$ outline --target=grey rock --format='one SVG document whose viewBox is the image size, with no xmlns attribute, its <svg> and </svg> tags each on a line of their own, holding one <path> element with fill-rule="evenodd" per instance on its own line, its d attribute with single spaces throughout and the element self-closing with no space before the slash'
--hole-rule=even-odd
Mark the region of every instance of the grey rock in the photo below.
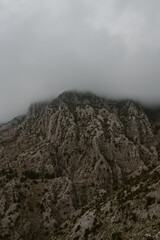
<svg viewBox="0 0 160 240">
<path fill-rule="evenodd" d="M 139 225 L 143 225 L 144 221 L 149 224 L 152 220 L 157 221 L 160 215 L 160 186 L 159 179 L 160 169 L 159 165 L 160 147 L 160 119 L 159 111 L 155 110 L 153 120 L 149 110 L 132 101 L 111 101 L 94 95 L 90 93 L 66 92 L 50 102 L 31 105 L 26 116 L 20 117 L 0 126 L 0 238 L 12 240 L 29 239 L 71 239 L 75 240 L 87 238 L 91 240 L 96 239 L 111 239 L 112 233 L 119 231 L 132 234 L 137 234 L 141 240 L 145 233 L 144 229 L 138 230 Z"/>
</svg>

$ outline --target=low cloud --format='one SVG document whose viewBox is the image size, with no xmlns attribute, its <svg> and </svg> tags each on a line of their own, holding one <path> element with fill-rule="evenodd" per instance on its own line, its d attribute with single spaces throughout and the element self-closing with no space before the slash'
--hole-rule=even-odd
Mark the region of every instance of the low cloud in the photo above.
<svg viewBox="0 0 160 240">
<path fill-rule="evenodd" d="M 85 0 L 44 0 L 17 0 L 13 1 L 10 0 L 6 1 L 0 1 L 0 111 L 0 121 L 5 121 L 19 114 L 24 113 L 31 102 L 47 99 L 56 96 L 63 91 L 72 89 L 92 91 L 113 98 L 131 98 L 142 101 L 148 104 L 156 104 L 160 103 L 160 79 L 159 81 L 160 71 L 159 65 L 160 59 L 160 17 L 159 13 L 160 1 L 140 0 L 111 0 L 107 1 Z"/>
</svg>

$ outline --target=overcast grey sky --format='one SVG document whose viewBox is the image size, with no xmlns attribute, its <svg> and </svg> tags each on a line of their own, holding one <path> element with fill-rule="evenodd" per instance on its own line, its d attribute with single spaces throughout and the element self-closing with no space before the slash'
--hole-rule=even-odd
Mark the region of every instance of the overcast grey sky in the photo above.
<svg viewBox="0 0 160 240">
<path fill-rule="evenodd" d="M 72 89 L 93 91 L 111 97 L 127 97 L 154 103 L 160 102 L 160 0 L 44 0 L 0 0 L 0 121 L 8 120 L 16 115 L 24 112 L 31 102 L 37 101 L 56 96 L 63 91 Z"/>
</svg>

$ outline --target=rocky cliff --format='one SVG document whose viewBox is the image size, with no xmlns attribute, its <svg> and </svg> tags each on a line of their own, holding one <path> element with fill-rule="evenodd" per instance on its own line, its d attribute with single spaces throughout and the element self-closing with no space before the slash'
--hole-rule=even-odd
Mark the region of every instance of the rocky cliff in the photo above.
<svg viewBox="0 0 160 240">
<path fill-rule="evenodd" d="M 141 240 L 147 233 L 158 239 L 158 231 L 160 227 L 160 153 L 160 109 L 148 109 L 140 104 L 130 100 L 120 101 L 111 101 L 90 93 L 65 92 L 49 103 L 31 105 L 26 116 L 19 117 L 6 124 L 0 125 L 0 239 L 17 240 L 26 239 L 61 240 L 66 239 L 74 240 L 87 239 L 91 240 L 122 239 L 133 236 Z"/>
</svg>

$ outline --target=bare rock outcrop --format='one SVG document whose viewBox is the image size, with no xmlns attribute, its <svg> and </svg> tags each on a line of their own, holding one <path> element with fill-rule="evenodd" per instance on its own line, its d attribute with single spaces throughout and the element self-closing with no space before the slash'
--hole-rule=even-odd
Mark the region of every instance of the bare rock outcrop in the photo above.
<svg viewBox="0 0 160 240">
<path fill-rule="evenodd" d="M 75 240 L 88 238 L 92 240 L 95 232 L 97 234 L 95 239 L 100 239 L 100 232 L 103 239 L 107 239 L 106 230 L 112 236 L 114 226 L 118 227 L 124 231 L 123 226 L 125 221 L 127 230 L 134 224 L 137 229 L 137 221 L 158 219 L 160 212 L 159 200 L 160 195 L 158 178 L 159 172 L 153 169 L 159 169 L 160 143 L 160 117 L 158 109 L 154 113 L 154 118 L 148 109 L 139 104 L 132 101 L 111 101 L 94 95 L 90 93 L 65 92 L 51 102 L 31 105 L 26 116 L 17 118 L 10 122 L 0 126 L 0 235 L 1 239 L 17 240 L 26 239 L 71 239 Z M 71 222 L 78 211 L 82 212 L 77 218 L 76 222 Z M 119 196 L 124 200 L 124 205 L 118 202 Z M 139 193 L 142 201 L 139 205 L 137 197 Z M 64 237 L 59 235 L 63 226 Z M 146 187 L 147 177 L 151 180 Z M 134 180 L 139 178 L 139 184 Z M 103 231 L 96 232 L 103 227 Z M 153 175 L 156 180 L 151 179 Z M 101 205 L 97 206 L 99 200 Z M 65 221 L 68 225 L 64 227 Z M 108 200 L 112 195 L 113 199 Z M 147 189 L 144 195 L 142 193 Z"/>
</svg>

